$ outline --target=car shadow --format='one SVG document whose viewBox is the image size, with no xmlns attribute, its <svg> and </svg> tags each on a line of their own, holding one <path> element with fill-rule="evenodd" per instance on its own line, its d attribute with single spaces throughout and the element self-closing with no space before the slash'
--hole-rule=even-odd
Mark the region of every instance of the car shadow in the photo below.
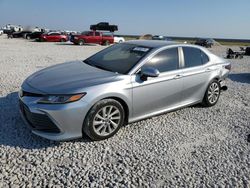
<svg viewBox="0 0 250 188">
<path fill-rule="evenodd" d="M 238 74 L 229 74 L 229 79 L 233 80 L 231 81 L 235 81 L 237 82 L 250 84 L 250 73 L 240 73 Z"/>
<path fill-rule="evenodd" d="M 0 97 L 0 146 L 3 145 L 1 146 L 17 147 L 27 149 L 41 149 L 43 148 L 59 146 L 62 142 L 51 141 L 40 137 L 33 134 L 26 124 L 23 121 L 19 112 L 18 96 L 18 92 L 13 92 L 4 97 Z M 72 141 L 74 142 L 90 142 L 90 139 L 85 136 L 83 138 Z"/>
</svg>

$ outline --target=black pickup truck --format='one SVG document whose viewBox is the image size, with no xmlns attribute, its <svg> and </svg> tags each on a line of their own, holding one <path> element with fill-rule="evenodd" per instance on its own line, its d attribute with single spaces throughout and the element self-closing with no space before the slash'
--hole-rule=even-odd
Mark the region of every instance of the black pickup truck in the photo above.
<svg viewBox="0 0 250 188">
<path fill-rule="evenodd" d="M 114 31 L 118 31 L 118 26 L 116 25 L 109 25 L 109 23 L 107 22 L 100 22 L 100 23 L 93 25 L 90 26 L 90 30 L 95 30 L 93 31 L 100 30 L 114 32 Z"/>
</svg>

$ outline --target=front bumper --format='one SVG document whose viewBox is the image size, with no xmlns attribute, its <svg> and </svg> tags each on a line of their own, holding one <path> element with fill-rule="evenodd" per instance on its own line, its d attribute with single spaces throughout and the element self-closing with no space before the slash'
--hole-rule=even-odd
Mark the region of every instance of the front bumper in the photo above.
<svg viewBox="0 0 250 188">
<path fill-rule="evenodd" d="M 82 128 L 84 119 L 89 109 L 89 104 L 82 100 L 76 102 L 64 104 L 38 104 L 37 101 L 41 98 L 35 97 L 30 97 L 24 96 L 26 97 L 19 98 L 20 110 L 21 115 L 23 119 L 32 131 L 35 134 L 44 138 L 51 140 L 60 141 L 74 139 L 82 137 Z"/>
</svg>

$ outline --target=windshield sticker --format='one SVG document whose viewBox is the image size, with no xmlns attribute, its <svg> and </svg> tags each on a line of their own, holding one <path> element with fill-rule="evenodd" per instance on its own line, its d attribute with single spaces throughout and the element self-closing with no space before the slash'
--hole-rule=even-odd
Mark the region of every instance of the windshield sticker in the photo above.
<svg viewBox="0 0 250 188">
<path fill-rule="evenodd" d="M 146 52 L 149 51 L 149 48 L 141 47 L 137 47 L 133 48 L 133 52 L 134 51 Z"/>
</svg>

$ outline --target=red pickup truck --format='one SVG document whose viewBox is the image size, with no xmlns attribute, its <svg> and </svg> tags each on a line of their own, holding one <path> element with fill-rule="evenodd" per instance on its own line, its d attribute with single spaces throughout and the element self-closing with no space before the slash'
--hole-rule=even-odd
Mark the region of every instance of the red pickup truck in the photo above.
<svg viewBox="0 0 250 188">
<path fill-rule="evenodd" d="M 96 44 L 105 45 L 113 44 L 114 42 L 114 38 L 112 33 L 106 33 L 95 31 L 86 31 L 84 32 L 83 32 L 79 35 L 73 35 L 70 37 L 70 41 L 74 43 L 74 44 L 83 45 L 86 43 L 92 43 Z"/>
</svg>

